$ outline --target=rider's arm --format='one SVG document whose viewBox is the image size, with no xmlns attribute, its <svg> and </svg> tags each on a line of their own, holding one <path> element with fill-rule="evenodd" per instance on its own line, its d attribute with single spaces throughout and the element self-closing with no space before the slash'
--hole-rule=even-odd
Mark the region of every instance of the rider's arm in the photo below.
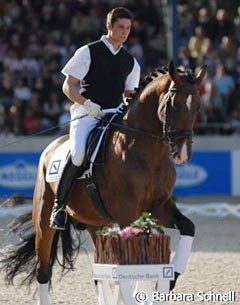
<svg viewBox="0 0 240 305">
<path fill-rule="evenodd" d="M 68 98 L 73 102 L 84 106 L 87 111 L 88 114 L 95 117 L 96 116 L 104 116 L 104 114 L 102 111 L 100 106 L 89 99 L 85 99 L 81 94 L 79 91 L 79 83 L 80 81 L 76 78 L 70 75 L 67 75 L 63 85 L 63 91 Z"/>
<path fill-rule="evenodd" d="M 75 103 L 82 104 L 85 102 L 85 98 L 83 97 L 79 91 L 81 82 L 87 74 L 88 73 L 91 61 L 89 48 L 87 45 L 82 47 L 77 50 L 76 51 L 74 55 L 67 63 L 62 70 L 62 73 L 66 76 L 65 80 L 63 84 L 63 91 L 66 96 L 73 102 Z"/>
<path fill-rule="evenodd" d="M 125 89 L 123 95 L 123 97 L 127 97 L 132 93 L 134 93 L 136 87 L 137 89 L 139 85 L 140 75 L 140 67 L 136 59 L 134 57 L 134 65 L 132 70 L 127 77 L 125 83 Z"/>
<path fill-rule="evenodd" d="M 62 88 L 64 93 L 72 102 L 77 103 L 83 105 L 86 100 L 79 92 L 79 88 L 80 80 L 70 75 L 67 75 L 63 84 L 63 86 Z"/>
<path fill-rule="evenodd" d="M 65 95 L 73 102 L 84 106 L 88 114 L 94 116 L 102 116 L 105 114 L 101 110 L 100 106 L 89 99 L 86 100 L 81 93 L 81 82 L 87 74 L 89 70 L 91 60 L 90 57 L 89 46 L 83 46 L 77 50 L 72 58 L 68 62 L 63 69 L 62 72 L 66 77 L 62 88 Z"/>
</svg>

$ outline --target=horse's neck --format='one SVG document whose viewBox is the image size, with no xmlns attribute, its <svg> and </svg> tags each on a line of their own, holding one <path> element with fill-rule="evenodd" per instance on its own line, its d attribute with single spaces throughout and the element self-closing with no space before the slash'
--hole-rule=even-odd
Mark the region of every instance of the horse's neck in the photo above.
<svg viewBox="0 0 240 305">
<path fill-rule="evenodd" d="M 126 115 L 125 120 L 126 124 L 140 130 L 143 130 L 149 133 L 155 133 L 161 131 L 161 124 L 157 118 L 157 105 L 153 97 L 152 99 L 151 97 L 150 101 L 146 102 L 142 102 L 138 101 L 131 107 Z"/>
<path fill-rule="evenodd" d="M 121 123 L 127 127 L 122 131 L 114 132 L 112 141 L 110 141 L 110 148 L 119 159 L 126 160 L 126 162 L 135 162 L 136 157 L 140 159 L 142 163 L 149 163 L 149 161 L 153 159 L 153 154 L 157 159 L 155 164 L 159 163 L 158 161 L 163 157 L 168 155 L 168 147 L 162 142 L 163 130 L 163 125 L 160 121 L 158 115 L 159 100 L 163 100 L 168 86 L 169 86 L 169 78 L 164 77 L 162 81 L 159 77 L 156 82 L 151 83 L 142 91 L 140 96 L 136 96 L 130 105 L 129 109 L 123 118 Z M 150 163 L 154 166 L 154 162 Z M 158 82 L 158 81 L 160 82 L 160 87 Z"/>
<path fill-rule="evenodd" d="M 152 154 L 157 155 L 159 159 L 161 154 L 167 153 L 167 149 L 161 140 L 163 135 L 163 125 L 160 121 L 157 114 L 158 110 L 158 96 L 153 93 L 137 100 L 135 99 L 121 122 L 126 126 L 125 132 L 116 132 L 113 140 L 115 153 L 124 160 L 127 155 L 132 157 L 125 159 L 132 163 L 132 158 L 137 158 L 138 155 L 143 162 L 145 157 L 147 162 L 152 158 Z"/>
<path fill-rule="evenodd" d="M 167 89 L 166 89 L 169 85 L 169 81 L 167 77 L 164 77 L 163 81 L 161 85 L 157 81 L 144 90 L 139 97 L 139 98 L 134 100 L 132 105 L 130 105 L 130 109 L 124 118 L 125 123 L 129 126 L 145 131 L 150 134 L 159 136 L 163 136 L 163 124 L 159 119 L 158 114 L 159 100 L 163 99 L 163 95 L 164 95 Z"/>
</svg>

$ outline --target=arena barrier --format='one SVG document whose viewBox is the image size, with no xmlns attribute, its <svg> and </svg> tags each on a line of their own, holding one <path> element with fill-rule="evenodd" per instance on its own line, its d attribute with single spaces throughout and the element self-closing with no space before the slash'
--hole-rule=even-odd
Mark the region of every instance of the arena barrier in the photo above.
<svg viewBox="0 0 240 305">
<path fill-rule="evenodd" d="M 182 203 L 177 201 L 177 205 L 181 212 L 187 216 L 192 215 L 197 215 L 211 217 L 219 217 L 232 216 L 240 218 L 240 203 L 217 202 L 201 203 L 197 204 L 197 203 L 192 204 L 188 203 Z M 8 204 L 8 201 L 12 200 L 11 198 L 4 201 L 0 206 L 1 211 L 0 218 L 9 216 L 12 217 L 16 217 L 27 212 L 31 211 L 32 207 L 32 203 L 13 206 L 10 208 L 3 207 Z"/>
<path fill-rule="evenodd" d="M 221 217 L 232 216 L 240 218 L 240 204 L 232 204 L 225 202 L 220 202 L 222 203 L 217 202 L 213 202 L 211 203 L 191 204 L 189 204 L 177 203 L 177 205 L 184 215 L 188 216 L 189 215 L 194 215 L 192 214 L 199 215 L 209 217 Z"/>
<path fill-rule="evenodd" d="M 98 299 L 99 305 L 118 305 L 122 304 L 127 305 L 163 305 L 165 301 L 161 301 L 161 296 L 169 293 L 170 281 L 174 279 L 174 269 L 173 265 L 167 264 L 141 265 L 126 265 L 104 264 L 93 264 L 93 279 L 97 281 Z"/>
</svg>

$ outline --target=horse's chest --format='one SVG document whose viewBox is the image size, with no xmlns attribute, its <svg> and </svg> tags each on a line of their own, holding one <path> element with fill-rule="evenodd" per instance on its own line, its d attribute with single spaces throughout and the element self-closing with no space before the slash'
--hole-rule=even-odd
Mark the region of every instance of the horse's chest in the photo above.
<svg viewBox="0 0 240 305">
<path fill-rule="evenodd" d="M 176 180 L 176 176 L 174 168 L 166 168 L 160 167 L 154 169 L 151 174 L 151 187 L 153 195 L 158 197 L 162 195 L 162 193 L 171 193 Z"/>
</svg>

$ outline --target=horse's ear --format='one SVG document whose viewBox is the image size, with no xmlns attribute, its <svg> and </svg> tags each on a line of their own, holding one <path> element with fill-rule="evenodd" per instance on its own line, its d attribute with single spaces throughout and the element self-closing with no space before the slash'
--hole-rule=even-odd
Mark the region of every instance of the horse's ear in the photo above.
<svg viewBox="0 0 240 305">
<path fill-rule="evenodd" d="M 200 85 L 206 74 L 207 70 L 207 65 L 202 65 L 204 66 L 201 66 L 196 76 L 196 84 L 199 85 Z"/>
<path fill-rule="evenodd" d="M 168 71 L 171 79 L 174 83 L 178 84 L 182 81 L 180 81 L 180 77 L 174 64 L 172 60 L 171 60 L 168 65 Z"/>
</svg>

